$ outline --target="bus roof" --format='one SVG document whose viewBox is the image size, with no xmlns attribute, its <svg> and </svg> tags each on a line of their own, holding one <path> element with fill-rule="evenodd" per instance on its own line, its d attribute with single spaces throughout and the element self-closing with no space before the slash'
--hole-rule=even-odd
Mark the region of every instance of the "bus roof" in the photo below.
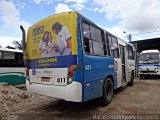
<svg viewBox="0 0 160 120">
<path fill-rule="evenodd" d="M 132 44 L 127 42 L 121 38 L 112 33 L 108 30 L 102 26 L 97 23 L 94 22 L 86 17 L 80 13 L 76 11 L 69 11 L 67 12 L 63 12 L 54 14 L 47 17 L 43 19 L 42 19 L 31 26 L 29 27 L 31 27 L 40 22 L 45 20 L 46 19 L 50 18 L 49 17 L 61 14 L 64 15 L 62 14 L 74 13 L 88 21 L 99 28 L 100 28 L 109 34 L 115 36 L 117 39 L 118 37 L 118 41 L 119 39 L 122 43 L 126 43 L 132 45 Z"/>
<path fill-rule="evenodd" d="M 22 50 L 14 49 L 2 48 L 0 48 L 0 52 L 1 51 L 14 52 L 23 53 Z"/>
<path fill-rule="evenodd" d="M 80 16 L 93 24 L 100 28 L 104 30 L 108 33 L 112 35 L 125 42 L 127 42 L 121 39 L 123 38 L 118 37 L 114 34 L 112 33 L 108 30 L 102 26 L 95 22 L 94 22 L 91 20 L 87 18 L 83 15 L 80 13 L 76 11 L 67 11 L 69 12 L 64 12 L 53 14 L 55 15 L 53 16 L 60 14 L 65 14 L 66 13 L 66 14 L 70 13 L 74 13 Z M 35 23 L 36 24 L 39 22 L 44 20 L 52 16 L 54 15 L 52 15 L 49 16 Z M 34 25 L 33 23 L 32 27 Z"/>
<path fill-rule="evenodd" d="M 85 16 L 78 12 L 74 12 L 76 13 L 82 17 L 83 18 L 90 22 L 99 28 L 103 29 L 103 30 L 111 35 L 115 36 L 115 37 L 124 42 L 127 43 L 127 42 L 123 40 L 123 39 L 112 33 L 108 30 L 106 29 L 108 28 L 105 28 L 99 24 L 95 22 L 94 22 L 91 20 L 85 17 Z"/>
<path fill-rule="evenodd" d="M 36 22 L 29 27 L 29 28 L 41 22 L 42 21 L 43 21 L 53 16 L 66 14 L 73 13 L 77 14 L 78 16 L 79 13 L 75 11 L 67 11 L 69 12 L 64 12 L 58 13 L 51 15 L 49 15 L 49 16 L 42 19 Z"/>
</svg>

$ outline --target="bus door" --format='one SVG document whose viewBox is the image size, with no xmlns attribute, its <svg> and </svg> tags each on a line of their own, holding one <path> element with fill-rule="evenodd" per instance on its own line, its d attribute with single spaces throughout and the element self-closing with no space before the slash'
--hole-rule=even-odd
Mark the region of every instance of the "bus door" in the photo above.
<svg viewBox="0 0 160 120">
<path fill-rule="evenodd" d="M 120 54 L 121 58 L 122 72 L 122 76 L 121 81 L 123 86 L 123 83 L 127 82 L 126 81 L 126 77 L 125 66 L 126 68 L 125 63 L 126 65 L 125 60 L 125 47 L 121 45 L 119 46 L 120 48 Z"/>
</svg>

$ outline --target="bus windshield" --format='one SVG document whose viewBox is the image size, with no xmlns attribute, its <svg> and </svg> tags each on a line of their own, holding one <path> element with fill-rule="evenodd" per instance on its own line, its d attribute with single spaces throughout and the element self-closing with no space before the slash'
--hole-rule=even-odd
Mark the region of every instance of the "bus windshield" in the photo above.
<svg viewBox="0 0 160 120">
<path fill-rule="evenodd" d="M 159 62 L 159 54 L 157 53 L 144 53 L 140 54 L 140 56 L 139 63 L 144 64 L 158 64 Z"/>
</svg>

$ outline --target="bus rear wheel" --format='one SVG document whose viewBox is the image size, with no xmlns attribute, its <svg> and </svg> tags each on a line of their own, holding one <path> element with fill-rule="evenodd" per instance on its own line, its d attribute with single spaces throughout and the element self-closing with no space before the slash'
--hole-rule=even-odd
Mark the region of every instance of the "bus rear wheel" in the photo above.
<svg viewBox="0 0 160 120">
<path fill-rule="evenodd" d="M 103 90 L 103 97 L 102 95 L 101 100 L 103 105 L 109 105 L 107 104 L 111 103 L 113 97 L 114 91 L 113 83 L 111 79 L 109 78 L 107 78 L 104 83 Z"/>
</svg>

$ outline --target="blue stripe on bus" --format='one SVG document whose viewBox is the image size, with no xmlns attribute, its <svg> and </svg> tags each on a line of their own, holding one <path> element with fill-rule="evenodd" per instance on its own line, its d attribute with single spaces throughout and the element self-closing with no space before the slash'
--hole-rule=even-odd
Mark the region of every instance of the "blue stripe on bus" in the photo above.
<svg viewBox="0 0 160 120">
<path fill-rule="evenodd" d="M 160 67 L 160 65 L 158 64 L 153 65 L 156 66 Z"/>
<path fill-rule="evenodd" d="M 67 56 L 61 56 L 53 57 L 43 58 L 30 60 L 26 60 L 27 64 L 27 67 L 30 69 L 45 68 L 61 68 L 68 67 L 68 66 L 77 64 L 77 55 L 69 55 Z"/>
</svg>

